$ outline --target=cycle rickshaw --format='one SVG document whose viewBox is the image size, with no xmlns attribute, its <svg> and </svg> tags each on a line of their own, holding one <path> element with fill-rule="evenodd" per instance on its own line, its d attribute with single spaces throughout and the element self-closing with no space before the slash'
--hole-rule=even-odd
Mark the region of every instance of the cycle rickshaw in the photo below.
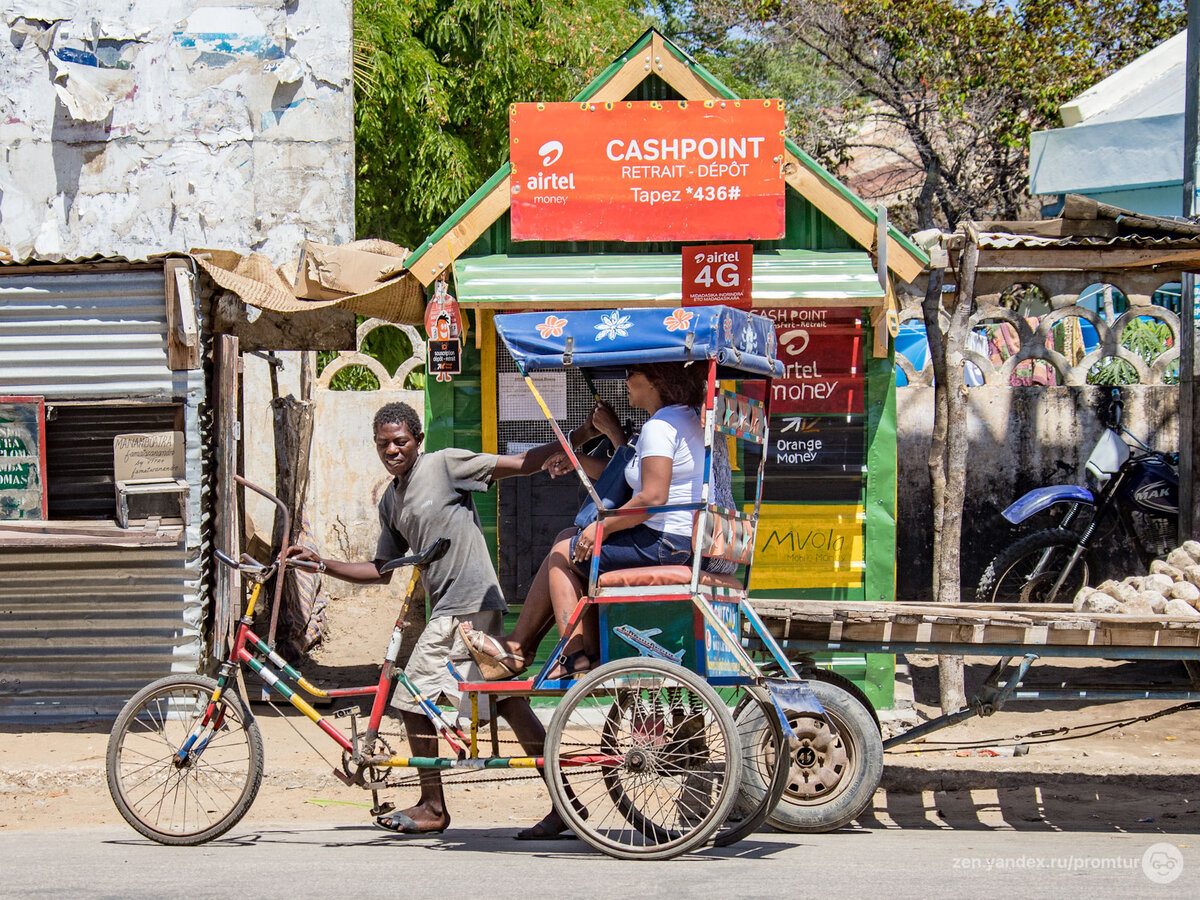
<svg viewBox="0 0 1200 900">
<path fill-rule="evenodd" d="M 828 715 L 808 682 L 800 677 L 747 600 L 766 456 L 771 379 L 782 374 L 771 321 L 744 311 L 714 306 L 519 313 L 496 316 L 495 327 L 599 512 L 599 527 L 587 591 L 571 618 L 574 626 L 594 607 L 600 635 L 600 665 L 574 679 L 548 679 L 565 637 L 539 672 L 529 679 L 462 684 L 474 714 L 464 729 L 426 701 L 397 665 L 403 614 L 394 628 L 377 686 L 321 691 L 250 630 L 263 582 L 285 565 L 306 566 L 282 548 L 268 566 L 218 556 L 256 581 L 233 648 L 213 679 L 185 674 L 158 680 L 131 699 L 114 724 L 107 755 L 109 789 L 121 814 L 141 834 L 167 844 L 198 844 L 224 833 L 245 815 L 262 781 L 262 740 L 251 713 L 232 688 L 234 675 L 243 663 L 330 736 L 342 748 L 341 781 L 373 791 L 376 813 L 384 809 L 378 798 L 398 769 L 438 769 L 448 774 L 503 769 L 541 769 L 557 812 L 582 841 L 619 858 L 665 859 L 707 844 L 730 844 L 760 827 L 786 792 L 799 793 L 811 814 L 790 830 L 830 831 L 862 812 L 880 778 L 880 767 L 861 764 L 883 751 L 846 758 L 845 746 L 874 749 L 880 738 L 866 715 Z M 708 368 L 703 418 L 706 478 L 700 501 L 646 510 L 687 509 L 694 513 L 693 564 L 597 572 L 606 510 L 530 374 L 575 365 L 594 378 L 623 377 L 625 366 L 639 362 L 687 362 Z M 515 695 L 557 697 L 542 758 L 501 756 L 492 715 L 491 755 L 481 755 L 480 703 Z M 395 754 L 379 732 L 386 704 L 397 683 L 417 697 L 453 756 L 416 759 Z M 729 440 L 762 444 L 757 472 L 738 509 L 717 503 L 712 491 L 716 442 Z M 349 736 L 300 697 L 291 684 L 318 698 L 372 698 L 366 729 L 359 729 L 357 708 L 348 709 Z M 809 772 L 854 764 L 853 793 L 836 797 L 804 793 Z M 444 550 L 443 541 L 385 567 L 419 566 Z M 705 571 L 704 559 L 721 558 L 735 568 L 731 575 Z M 844 748 L 838 761 L 821 756 L 831 745 Z"/>
</svg>

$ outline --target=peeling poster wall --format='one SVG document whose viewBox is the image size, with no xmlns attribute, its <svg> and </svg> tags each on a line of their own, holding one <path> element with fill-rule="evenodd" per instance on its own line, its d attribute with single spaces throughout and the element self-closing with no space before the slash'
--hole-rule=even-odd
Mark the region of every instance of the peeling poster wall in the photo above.
<svg viewBox="0 0 1200 900">
<path fill-rule="evenodd" d="M 98 254 L 132 257 L 204 246 L 263 252 L 279 263 L 291 258 L 304 238 L 336 243 L 353 239 L 354 175 L 351 0 L 94 0 L 86 4 L 61 0 L 2 0 L 0 10 L 0 120 L 0 243 L 16 258 L 67 259 Z"/>
</svg>

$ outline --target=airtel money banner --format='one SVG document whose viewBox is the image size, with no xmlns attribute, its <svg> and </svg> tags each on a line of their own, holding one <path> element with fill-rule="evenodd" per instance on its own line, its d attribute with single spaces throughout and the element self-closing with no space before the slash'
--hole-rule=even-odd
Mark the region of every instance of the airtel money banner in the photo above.
<svg viewBox="0 0 1200 900">
<path fill-rule="evenodd" d="M 711 101 L 514 104 L 510 111 L 511 223 L 513 240 L 597 240 L 650 241 L 779 239 L 784 236 L 783 105 L 779 100 L 717 100 Z"/>
</svg>

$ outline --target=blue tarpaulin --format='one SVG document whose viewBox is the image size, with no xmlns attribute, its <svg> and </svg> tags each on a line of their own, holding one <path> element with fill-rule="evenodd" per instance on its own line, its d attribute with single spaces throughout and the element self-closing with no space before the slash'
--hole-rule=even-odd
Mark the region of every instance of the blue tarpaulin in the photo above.
<svg viewBox="0 0 1200 900">
<path fill-rule="evenodd" d="M 641 362 L 682 362 L 715 358 L 721 366 L 763 376 L 782 377 L 784 365 L 775 359 L 776 345 L 773 323 L 765 317 L 721 305 L 683 308 L 634 308 L 501 314 L 494 319 L 496 329 L 517 365 L 524 371 L 573 366 L 588 368 L 617 368 Z"/>
</svg>

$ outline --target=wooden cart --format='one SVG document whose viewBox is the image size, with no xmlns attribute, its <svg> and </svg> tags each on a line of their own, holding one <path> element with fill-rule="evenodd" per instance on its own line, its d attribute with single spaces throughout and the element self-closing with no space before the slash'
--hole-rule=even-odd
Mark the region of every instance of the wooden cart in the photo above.
<svg viewBox="0 0 1200 900">
<path fill-rule="evenodd" d="M 816 652 L 847 651 L 859 653 L 924 654 L 999 657 L 998 663 L 964 709 L 930 720 L 884 742 L 885 748 L 902 744 L 963 720 L 995 713 L 1009 700 L 1024 700 L 1100 702 L 1137 699 L 1200 700 L 1200 618 L 1188 619 L 1076 612 L 1067 604 L 1026 605 L 972 604 L 949 605 L 763 599 L 752 601 L 771 634 L 790 657 L 801 658 Z M 1180 660 L 1186 664 L 1192 683 L 1178 688 L 1114 689 L 1026 688 L 1023 683 L 1031 664 L 1044 657 L 1108 660 Z"/>
</svg>

